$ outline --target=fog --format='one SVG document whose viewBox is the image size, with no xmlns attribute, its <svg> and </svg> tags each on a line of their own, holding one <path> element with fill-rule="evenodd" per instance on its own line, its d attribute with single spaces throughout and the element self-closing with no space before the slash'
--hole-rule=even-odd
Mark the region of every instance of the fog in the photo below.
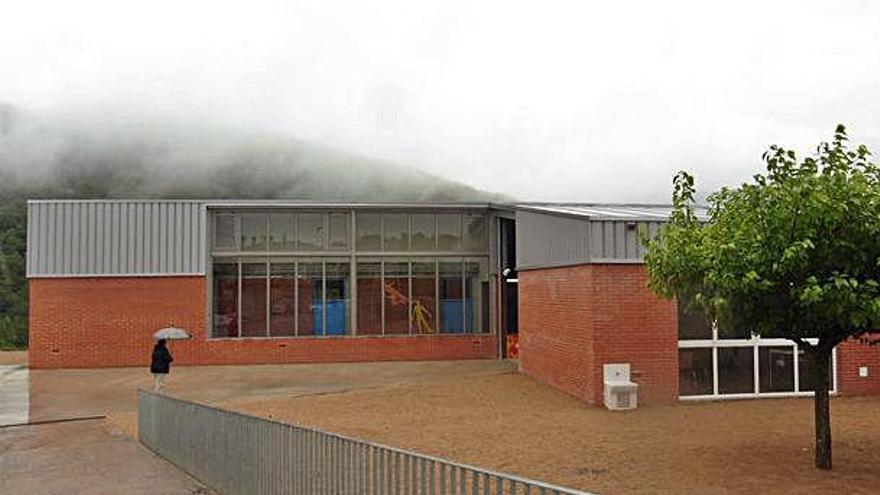
<svg viewBox="0 0 880 495">
<path fill-rule="evenodd" d="M 88 128 L 91 136 L 127 129 L 175 140 L 179 132 L 195 150 L 206 126 L 213 141 L 235 135 L 285 137 L 395 164 L 525 200 L 605 202 L 669 201 L 671 174 L 682 168 L 694 171 L 702 190 L 743 181 L 759 169 L 761 153 L 774 142 L 809 152 L 841 122 L 849 127 L 853 138 L 880 152 L 880 3 L 867 1 L 667 2 L 353 1 L 155 1 L 147 3 L 31 0 L 0 5 L 0 100 L 69 129 Z M 0 157 L 0 167 L 40 162 L 39 155 L 52 155 L 51 146 L 20 139 Z M 180 160 L 187 167 L 212 165 L 214 141 L 200 159 Z"/>
</svg>

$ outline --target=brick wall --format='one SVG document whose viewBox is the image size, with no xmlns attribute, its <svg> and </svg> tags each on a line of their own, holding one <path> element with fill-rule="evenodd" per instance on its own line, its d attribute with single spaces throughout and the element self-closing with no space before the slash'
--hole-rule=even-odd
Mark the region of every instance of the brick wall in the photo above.
<svg viewBox="0 0 880 495">
<path fill-rule="evenodd" d="M 156 329 L 172 325 L 188 329 L 194 337 L 191 341 L 174 342 L 171 347 L 177 365 L 250 364 L 400 360 L 478 359 L 496 357 L 495 336 L 439 335 L 394 337 L 206 339 L 206 279 L 202 277 L 103 277 L 94 278 L 31 279 L 29 283 L 30 297 L 30 365 L 34 368 L 53 368 L 139 366 L 147 366 L 153 342 L 151 336 Z"/>
<path fill-rule="evenodd" d="M 674 402 L 678 395 L 677 317 L 674 302 L 659 299 L 646 287 L 647 279 L 644 266 L 632 264 L 597 264 L 521 271 L 519 275 L 520 327 L 520 370 L 541 381 L 582 399 L 591 404 L 601 404 L 603 399 L 603 363 L 630 362 L 633 378 L 640 386 L 640 403 Z"/>
<path fill-rule="evenodd" d="M 855 341 L 848 341 L 838 345 L 837 358 L 838 388 L 841 395 L 855 395 L 880 394 L 880 346 L 876 345 L 872 346 Z M 863 366 L 868 366 L 868 377 L 859 377 L 859 369 Z M 880 335 L 873 335 L 873 339 L 880 338 Z"/>
<path fill-rule="evenodd" d="M 591 288 L 592 284 L 592 265 L 581 265 L 563 268 L 520 271 L 518 275 L 519 325 L 519 366 L 521 371 L 536 378 L 540 381 L 582 399 L 587 399 L 587 391 L 593 388 L 593 375 L 590 371 L 593 366 L 594 344 Z"/>
</svg>

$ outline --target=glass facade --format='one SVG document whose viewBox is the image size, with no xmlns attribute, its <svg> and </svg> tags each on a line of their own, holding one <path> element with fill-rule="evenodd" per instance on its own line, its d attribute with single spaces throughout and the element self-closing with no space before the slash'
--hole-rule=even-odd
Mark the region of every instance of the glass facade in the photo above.
<svg viewBox="0 0 880 495">
<path fill-rule="evenodd" d="M 213 214 L 212 283 L 212 338 L 323 336 L 365 336 L 488 333 L 490 303 L 487 218 L 483 213 L 304 211 L 218 212 Z"/>
<path fill-rule="evenodd" d="M 693 397 L 697 398 L 706 397 L 716 398 L 754 396 L 777 396 L 806 394 L 813 391 L 813 380 L 809 367 L 809 360 L 793 342 L 772 334 L 760 337 L 719 328 L 700 315 L 685 311 L 679 307 L 679 395 L 684 398 Z M 832 362 L 830 380 L 832 391 L 836 390 L 836 351 Z"/>
</svg>

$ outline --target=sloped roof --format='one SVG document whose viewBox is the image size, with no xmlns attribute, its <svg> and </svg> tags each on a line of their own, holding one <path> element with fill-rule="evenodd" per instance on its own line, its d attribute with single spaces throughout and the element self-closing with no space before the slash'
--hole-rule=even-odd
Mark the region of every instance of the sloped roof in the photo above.
<svg viewBox="0 0 880 495">
<path fill-rule="evenodd" d="M 609 204 L 587 203 L 518 203 L 513 205 L 518 209 L 547 213 L 588 218 L 592 220 L 646 221 L 664 221 L 668 219 L 673 209 L 671 205 L 651 204 Z M 708 218 L 708 211 L 706 207 L 700 205 L 695 207 L 697 217 L 704 221 Z"/>
</svg>

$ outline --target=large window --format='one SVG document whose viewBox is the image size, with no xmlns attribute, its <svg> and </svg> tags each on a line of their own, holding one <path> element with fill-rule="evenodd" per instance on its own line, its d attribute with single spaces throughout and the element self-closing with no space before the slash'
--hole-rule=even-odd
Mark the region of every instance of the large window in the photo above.
<svg viewBox="0 0 880 495">
<path fill-rule="evenodd" d="M 296 244 L 296 215 L 289 213 L 278 213 L 270 215 L 269 242 L 270 251 L 275 252 L 283 252 L 294 251 L 297 249 Z"/>
<path fill-rule="evenodd" d="M 381 335 L 383 331 L 383 300 L 384 294 L 382 278 L 382 263 L 378 261 L 364 261 L 357 262 L 357 335 Z"/>
<path fill-rule="evenodd" d="M 319 213 L 301 213 L 297 215 L 297 248 L 301 251 L 321 251 L 324 247 L 324 216 Z"/>
<path fill-rule="evenodd" d="M 443 333 L 464 333 L 464 291 L 461 262 L 443 260 L 439 264 L 440 310 L 440 328 Z"/>
<path fill-rule="evenodd" d="M 357 233 L 356 244 L 359 251 L 382 251 L 382 214 L 370 213 L 359 213 L 357 216 Z"/>
<path fill-rule="evenodd" d="M 227 214 L 216 216 L 214 232 L 214 250 L 231 251 L 236 250 L 236 218 L 234 215 Z"/>
<path fill-rule="evenodd" d="M 480 254 L 488 252 L 488 225 L 486 215 L 474 213 L 386 213 L 360 212 L 356 214 L 356 249 L 361 252 L 392 252 L 441 253 L 456 252 Z"/>
<path fill-rule="evenodd" d="M 213 337 L 239 337 L 238 315 L 239 269 L 237 262 L 215 262 L 213 266 Z"/>
<path fill-rule="evenodd" d="M 814 389 L 808 361 L 801 350 L 791 341 L 771 335 L 762 337 L 752 336 L 718 328 L 701 316 L 679 308 L 679 391 L 682 398 L 711 398 L 801 395 L 811 393 Z M 836 389 L 835 353 L 833 357 L 830 380 L 832 391 Z"/>
<path fill-rule="evenodd" d="M 490 304 L 487 219 L 483 213 L 407 212 L 292 211 L 280 209 L 276 211 L 215 212 L 212 216 L 212 334 L 213 338 L 323 336 L 375 336 L 488 333 Z"/>
<path fill-rule="evenodd" d="M 297 299 L 296 288 L 296 264 L 292 262 L 271 262 L 270 267 L 270 287 L 269 336 L 294 336 L 296 329 L 296 303 Z"/>
<path fill-rule="evenodd" d="M 429 213 L 412 214 L 412 247 L 413 251 L 435 251 L 437 239 L 436 236 L 436 215 Z"/>
<path fill-rule="evenodd" d="M 267 266 L 266 262 L 248 263 L 241 264 L 241 336 L 247 337 L 266 336 L 268 319 L 267 308 Z"/>
<path fill-rule="evenodd" d="M 436 333 L 436 307 L 437 303 L 436 290 L 437 279 L 436 274 L 436 263 L 435 260 L 412 262 L 412 298 L 410 310 L 412 317 L 412 333 L 427 334 Z"/>
<path fill-rule="evenodd" d="M 241 234 L 240 247 L 242 251 L 266 251 L 267 247 L 266 241 L 267 231 L 267 215 L 259 213 L 249 213 L 240 215 Z"/>
</svg>

